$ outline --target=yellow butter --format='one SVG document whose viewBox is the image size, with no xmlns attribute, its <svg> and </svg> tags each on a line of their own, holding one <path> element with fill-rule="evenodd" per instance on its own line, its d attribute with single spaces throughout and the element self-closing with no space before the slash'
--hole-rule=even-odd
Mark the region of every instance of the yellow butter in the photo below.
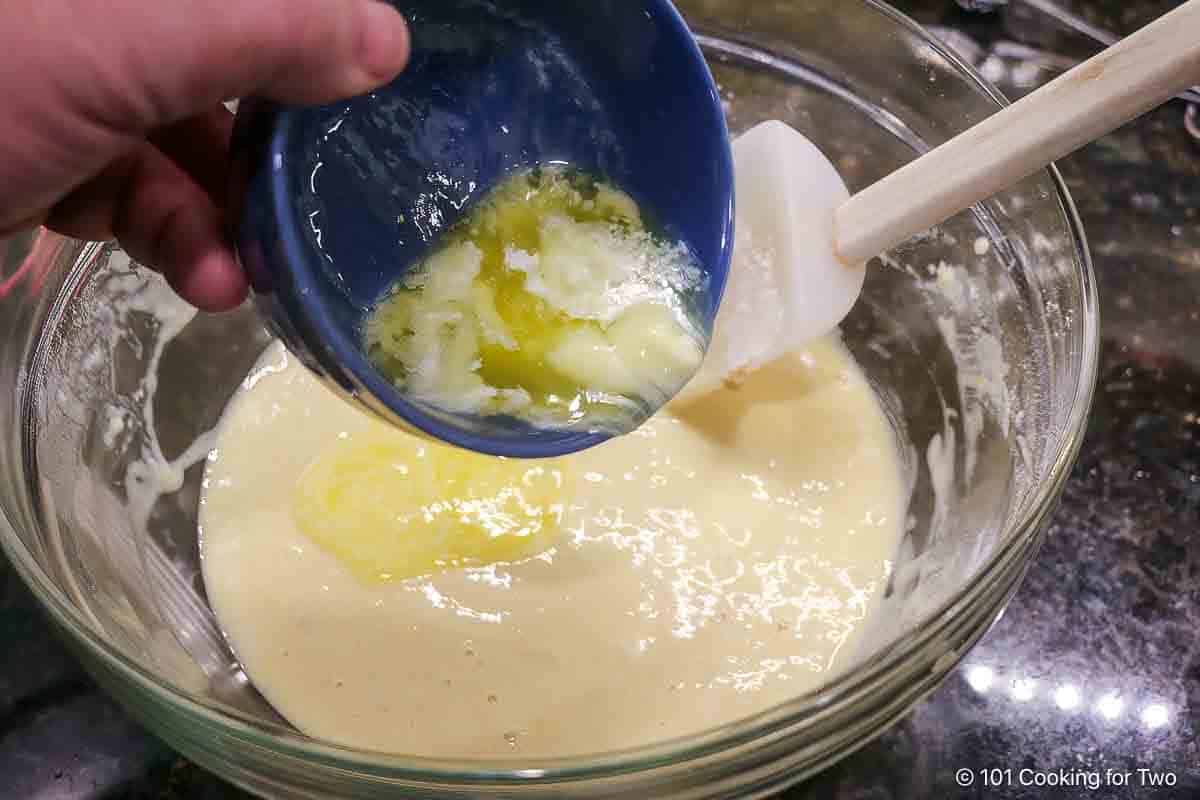
<svg viewBox="0 0 1200 800">
<path fill-rule="evenodd" d="M 364 342 L 375 364 L 413 398 L 456 413 L 517 415 L 546 427 L 580 426 L 621 432 L 635 427 L 674 395 L 698 369 L 704 353 L 704 338 L 690 317 L 686 298 L 700 290 L 704 278 L 684 246 L 664 242 L 647 233 L 636 203 L 625 193 L 558 167 L 517 175 L 504 182 L 447 235 L 445 241 L 374 309 L 364 327 Z"/>
<path fill-rule="evenodd" d="M 564 511 L 563 498 L 569 495 L 564 468 L 559 462 L 525 462 L 500 459 L 428 444 L 402 434 L 373 428 L 370 436 L 337 442 L 308 465 L 294 486 L 292 512 L 299 529 L 316 544 L 342 561 L 359 579 L 368 582 L 400 580 L 452 569 L 522 561 L 551 549 L 559 535 Z"/>
</svg>

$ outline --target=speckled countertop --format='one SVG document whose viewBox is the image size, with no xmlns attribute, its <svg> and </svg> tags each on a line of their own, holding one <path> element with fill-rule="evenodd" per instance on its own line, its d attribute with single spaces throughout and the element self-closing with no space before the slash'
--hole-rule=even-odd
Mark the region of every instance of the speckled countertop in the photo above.
<svg viewBox="0 0 1200 800">
<path fill-rule="evenodd" d="M 1088 438 L 1045 547 L 1005 615 L 938 691 L 875 743 L 786 796 L 795 800 L 885 800 L 889 798 L 1200 798 L 1200 144 L 1184 129 L 1184 104 L 1176 102 L 1060 163 L 1089 233 L 1102 296 L 1104 348 L 1099 391 Z M 86 677 L 51 633 L 24 586 L 0 559 L 0 798 L 81 800 L 240 798 L 241 793 L 182 760 L 127 719 Z M 1014 0 L 993 14 L 975 15 L 960 11 L 951 0 L 916 0 L 895 3 L 927 24 L 942 27 L 1011 96 L 1049 77 L 1061 57 L 1085 57 L 1089 42 L 1048 21 L 1035 0 Z M 1126 33 L 1178 4 L 1169 0 L 1061 0 L 1057 4 L 1106 29 Z M 1004 6 L 1002 2 L 975 0 L 977 6 Z"/>
</svg>

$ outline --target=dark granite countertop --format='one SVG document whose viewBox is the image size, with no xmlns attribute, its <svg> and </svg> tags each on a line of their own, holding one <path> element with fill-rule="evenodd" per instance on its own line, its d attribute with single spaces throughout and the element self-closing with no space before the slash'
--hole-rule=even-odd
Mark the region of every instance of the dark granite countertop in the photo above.
<svg viewBox="0 0 1200 800">
<path fill-rule="evenodd" d="M 1089 234 L 1102 296 L 1104 348 L 1099 391 L 1087 441 L 1046 544 L 1007 613 L 939 690 L 876 742 L 788 795 L 796 800 L 884 800 L 888 798 L 1200 798 L 1200 208 L 1200 144 L 1184 129 L 1185 104 L 1176 101 L 1061 163 Z M 243 794 L 185 762 L 126 718 L 89 680 L 51 633 L 26 589 L 0 559 L 0 799 L 97 800 L 240 798 Z M 1046 19 L 1033 0 L 1015 0 L 993 14 L 968 14 L 949 0 L 897 2 L 923 22 L 956 31 L 959 44 L 1011 95 L 1049 77 L 1061 56 L 1086 57 L 1091 43 Z M 1167 0 L 1062 0 L 1057 4 L 1106 29 L 1127 33 L 1178 3 Z M 1045 56 L 1013 49 L 1012 44 L 1038 48 Z M 973 0 L 977 6 L 1005 6 L 997 0 Z"/>
</svg>

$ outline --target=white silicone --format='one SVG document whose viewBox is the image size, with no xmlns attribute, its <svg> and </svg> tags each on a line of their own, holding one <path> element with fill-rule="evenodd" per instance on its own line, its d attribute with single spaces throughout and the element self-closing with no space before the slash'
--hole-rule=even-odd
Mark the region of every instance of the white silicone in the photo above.
<svg viewBox="0 0 1200 800">
<path fill-rule="evenodd" d="M 859 297 L 865 278 L 865 266 L 846 267 L 834 256 L 834 211 L 850 197 L 847 187 L 832 164 L 807 138 L 783 122 L 768 120 L 742 135 L 733 144 L 737 195 L 736 240 L 728 286 L 715 325 L 714 338 L 699 374 L 686 386 L 680 398 L 683 403 L 774 360 L 835 329 L 849 313 Z"/>
</svg>

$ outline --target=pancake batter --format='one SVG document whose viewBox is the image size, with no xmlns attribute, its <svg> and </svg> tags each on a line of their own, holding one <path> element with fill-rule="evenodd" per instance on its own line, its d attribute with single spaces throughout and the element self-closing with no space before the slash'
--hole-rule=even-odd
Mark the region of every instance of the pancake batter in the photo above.
<svg viewBox="0 0 1200 800">
<path fill-rule="evenodd" d="M 390 441 L 396 472 L 448 467 L 459 453 L 410 438 L 363 415 L 329 393 L 275 344 L 229 407 L 208 465 L 201 511 L 203 565 L 209 599 L 247 673 L 270 702 L 297 727 L 315 737 L 361 748 L 448 759 L 503 756 L 558 757 L 625 748 L 694 733 L 756 713 L 815 688 L 840 670 L 885 585 L 902 530 L 902 484 L 894 437 L 870 388 L 839 341 L 825 339 L 752 375 L 746 384 L 661 413 L 634 434 L 556 462 L 505 462 L 504 466 L 530 494 L 508 518 L 522 538 L 461 545 L 466 552 L 444 552 L 438 513 L 413 514 L 414 503 L 424 509 L 468 508 L 451 497 L 418 496 L 455 490 L 429 476 L 368 491 L 380 471 L 332 485 L 330 464 L 351 463 L 341 449 Z M 411 539 L 399 547 L 396 532 L 409 530 Z"/>
</svg>

